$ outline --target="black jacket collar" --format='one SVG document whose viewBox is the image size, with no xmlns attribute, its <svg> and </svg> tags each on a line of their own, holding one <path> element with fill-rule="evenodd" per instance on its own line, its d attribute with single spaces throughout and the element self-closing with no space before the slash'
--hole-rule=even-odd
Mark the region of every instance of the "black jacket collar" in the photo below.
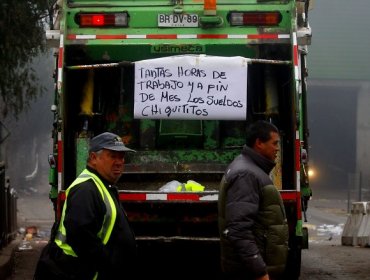
<svg viewBox="0 0 370 280">
<path fill-rule="evenodd" d="M 111 185 L 108 181 L 103 178 L 97 171 L 98 170 L 93 169 L 92 167 L 86 166 L 86 169 L 97 176 L 103 183 L 106 187 L 110 187 Z"/>
<path fill-rule="evenodd" d="M 268 159 L 263 156 L 248 146 L 246 145 L 244 145 L 242 152 L 243 155 L 248 157 L 258 166 L 265 172 L 268 174 L 269 174 L 276 164 L 275 162 Z"/>
</svg>

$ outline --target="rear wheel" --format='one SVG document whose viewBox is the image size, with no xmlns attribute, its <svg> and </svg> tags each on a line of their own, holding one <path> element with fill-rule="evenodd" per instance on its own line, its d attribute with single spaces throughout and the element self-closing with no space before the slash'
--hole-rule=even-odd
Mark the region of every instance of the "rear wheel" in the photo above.
<svg viewBox="0 0 370 280">
<path fill-rule="evenodd" d="M 301 269 L 301 265 L 302 239 L 301 237 L 297 237 L 290 241 L 290 243 L 287 264 L 284 279 L 291 280 L 298 280 L 300 275 Z"/>
</svg>

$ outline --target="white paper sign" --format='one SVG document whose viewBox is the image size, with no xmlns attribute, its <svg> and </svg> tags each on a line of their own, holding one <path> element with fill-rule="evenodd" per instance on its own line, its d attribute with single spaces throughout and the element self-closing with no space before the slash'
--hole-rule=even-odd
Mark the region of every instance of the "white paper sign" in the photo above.
<svg viewBox="0 0 370 280">
<path fill-rule="evenodd" d="M 175 56 L 135 62 L 135 94 L 134 117 L 138 119 L 202 119 L 225 120 L 245 120 L 247 109 L 247 73 L 248 59 L 241 57 L 193 56 Z"/>
</svg>

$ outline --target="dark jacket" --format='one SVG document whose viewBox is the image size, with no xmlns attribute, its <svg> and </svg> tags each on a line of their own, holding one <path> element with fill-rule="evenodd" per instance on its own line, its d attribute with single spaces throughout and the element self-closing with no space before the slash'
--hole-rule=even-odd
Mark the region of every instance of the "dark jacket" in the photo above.
<svg viewBox="0 0 370 280">
<path fill-rule="evenodd" d="M 275 163 L 258 154 L 251 148 L 244 146 L 241 154 L 235 158 L 226 170 L 220 186 L 219 201 L 219 227 L 221 243 L 221 263 L 223 271 L 227 274 L 234 275 L 235 278 L 252 279 L 262 276 L 268 271 L 272 276 L 281 274 L 284 270 L 288 247 L 288 230 L 284 207 L 279 193 L 273 185 L 269 175 Z"/>
<path fill-rule="evenodd" d="M 52 249 L 52 254 L 56 264 L 63 274 L 69 276 L 63 276 L 57 279 L 92 279 L 96 271 L 98 271 L 98 279 L 122 279 L 122 270 L 129 275 L 130 271 L 134 271 L 137 259 L 137 247 L 134 234 L 130 226 L 126 215 L 119 201 L 117 188 L 110 185 L 91 168 L 86 168 L 91 172 L 99 176 L 113 198 L 117 211 L 117 217 L 110 238 L 105 246 L 97 235 L 102 226 L 106 211 L 106 207 L 102 199 L 98 189 L 92 179 L 86 181 L 73 187 L 70 191 L 67 198 L 67 206 L 65 214 L 64 224 L 67 234 L 67 243 L 71 246 L 78 257 L 66 256 L 61 249 L 55 244 Z M 46 279 L 44 276 L 35 279 Z"/>
</svg>

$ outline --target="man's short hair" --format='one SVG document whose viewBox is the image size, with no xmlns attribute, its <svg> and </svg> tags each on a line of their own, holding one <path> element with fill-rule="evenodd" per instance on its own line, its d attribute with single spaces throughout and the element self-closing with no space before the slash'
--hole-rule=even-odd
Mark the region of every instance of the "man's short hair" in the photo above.
<svg viewBox="0 0 370 280">
<path fill-rule="evenodd" d="M 269 122 L 263 120 L 259 120 L 247 126 L 246 135 L 246 145 L 252 148 L 258 138 L 259 139 L 263 142 L 267 142 L 271 137 L 270 133 L 272 132 L 279 133 L 279 131 L 277 127 L 273 124 Z"/>
</svg>

